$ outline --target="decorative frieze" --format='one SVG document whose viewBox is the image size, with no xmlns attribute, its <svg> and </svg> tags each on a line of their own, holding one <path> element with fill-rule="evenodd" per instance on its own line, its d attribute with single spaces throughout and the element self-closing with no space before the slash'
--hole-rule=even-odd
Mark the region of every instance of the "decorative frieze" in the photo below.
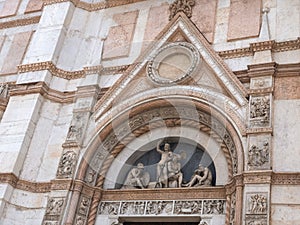
<svg viewBox="0 0 300 225">
<path fill-rule="evenodd" d="M 68 178 L 72 177 L 74 168 L 77 160 L 77 156 L 75 152 L 73 151 L 66 151 L 62 156 L 59 163 L 57 174 L 57 178 Z"/>
<path fill-rule="evenodd" d="M 169 8 L 170 12 L 169 20 L 170 20 L 175 17 L 176 14 L 180 12 L 183 12 L 189 18 L 193 17 L 192 16 L 192 8 L 195 4 L 195 0 L 175 0 L 170 6 Z"/>
<path fill-rule="evenodd" d="M 25 18 L 12 20 L 3 22 L 0 23 L 0 29 L 6 29 L 14 27 L 26 26 L 32 24 L 38 24 L 40 20 L 41 16 L 35 16 L 33 17 Z"/>
<path fill-rule="evenodd" d="M 137 201 L 115 201 L 117 202 L 110 201 L 106 201 L 100 202 L 98 209 L 98 214 L 105 215 L 139 215 L 187 215 L 224 215 L 225 204 L 225 200 L 183 200 L 179 201 L 163 200 L 154 201 L 150 200 L 146 201 L 141 200 Z"/>
</svg>

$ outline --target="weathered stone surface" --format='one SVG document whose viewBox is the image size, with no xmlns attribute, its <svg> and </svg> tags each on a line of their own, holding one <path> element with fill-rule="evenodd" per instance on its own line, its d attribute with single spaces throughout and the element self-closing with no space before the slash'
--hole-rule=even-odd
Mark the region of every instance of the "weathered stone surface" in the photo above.
<svg viewBox="0 0 300 225">
<path fill-rule="evenodd" d="M 20 0 L 6 0 L 2 9 L 0 13 L 0 18 L 3 17 L 12 16 L 16 14 L 20 3 L 22 1 Z"/>
<path fill-rule="evenodd" d="M 131 44 L 135 29 L 136 22 L 138 14 L 138 11 L 134 11 L 132 12 L 124 13 L 113 16 L 113 19 L 117 25 L 110 28 L 107 38 L 104 43 L 103 55 L 103 59 L 107 59 L 111 58 L 122 57 L 128 56 L 131 48 Z"/>
<path fill-rule="evenodd" d="M 28 3 L 27 7 L 26 8 L 25 13 L 28 13 L 37 11 L 41 10 L 43 5 L 43 1 L 41 0 L 30 0 Z"/>
<path fill-rule="evenodd" d="M 261 0 L 242 0 L 244 1 L 236 0 L 231 0 L 230 14 L 229 21 L 228 36 L 228 40 L 232 40 L 253 37 L 255 37 L 259 35 L 261 16 Z"/>
<path fill-rule="evenodd" d="M 274 93 L 275 99 L 279 99 L 286 100 L 299 99 L 300 97 L 300 78 L 299 76 L 297 77 L 285 77 L 275 78 L 275 91 Z"/>
<path fill-rule="evenodd" d="M 32 32 L 22 32 L 24 33 L 19 33 L 15 35 L 9 51 L 7 56 L 5 60 L 6 60 L 6 62 L 3 66 L 1 72 L 2 73 L 13 73 L 17 72 L 17 64 L 18 66 L 21 62 L 23 58 L 30 39 Z"/>
<path fill-rule="evenodd" d="M 197 0 L 195 5 L 193 8 L 193 15 L 191 19 L 195 24 L 201 32 L 202 32 L 209 42 L 213 42 L 214 34 L 216 18 L 217 0 Z"/>
<path fill-rule="evenodd" d="M 168 20 L 168 10 L 169 4 L 165 3 L 159 6 L 151 7 L 149 11 L 146 28 L 144 36 L 143 50 L 147 48 L 152 42 L 162 29 L 166 26 L 169 21 Z"/>
</svg>

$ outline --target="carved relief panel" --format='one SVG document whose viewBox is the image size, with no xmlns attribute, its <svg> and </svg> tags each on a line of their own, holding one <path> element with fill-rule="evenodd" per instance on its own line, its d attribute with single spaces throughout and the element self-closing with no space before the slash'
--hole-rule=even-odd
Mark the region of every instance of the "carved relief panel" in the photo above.
<svg viewBox="0 0 300 225">
<path fill-rule="evenodd" d="M 269 127 L 271 124 L 271 100 L 270 96 L 266 95 L 267 96 L 251 96 L 250 100 L 249 113 L 249 119 L 250 127 L 254 128 L 265 127 Z"/>
<path fill-rule="evenodd" d="M 247 193 L 246 198 L 246 225 L 258 225 L 256 224 L 263 225 L 267 225 L 268 221 L 268 194 L 266 193 Z"/>
<path fill-rule="evenodd" d="M 50 197 L 48 200 L 47 204 L 46 213 L 45 213 L 43 225 L 57 225 L 59 224 L 60 218 L 64 208 L 65 199 L 60 197 Z"/>
<path fill-rule="evenodd" d="M 248 170 L 253 170 L 270 169 L 270 165 L 271 165 L 270 161 L 271 157 L 270 158 L 271 148 L 271 136 L 269 135 L 261 135 L 259 136 L 250 136 L 249 138 L 249 142 L 247 158 L 248 163 L 247 161 Z"/>
</svg>

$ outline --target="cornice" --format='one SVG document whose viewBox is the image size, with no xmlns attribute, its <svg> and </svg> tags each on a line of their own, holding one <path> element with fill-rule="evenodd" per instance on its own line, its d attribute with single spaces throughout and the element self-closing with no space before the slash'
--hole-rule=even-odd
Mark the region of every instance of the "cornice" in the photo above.
<svg viewBox="0 0 300 225">
<path fill-rule="evenodd" d="M 29 64 L 19 65 L 18 68 L 18 72 L 21 73 L 31 72 L 38 71 L 47 70 L 53 74 L 51 75 L 69 80 L 73 79 L 77 79 L 81 78 L 85 76 L 85 74 L 83 70 L 73 71 L 68 71 L 61 69 L 57 68 L 55 64 L 50 61 L 45 61 L 47 62 L 42 62 Z"/>
<path fill-rule="evenodd" d="M 17 189 L 34 193 L 47 193 L 53 190 L 70 190 L 84 192 L 91 197 L 94 192 L 103 191 L 103 199 L 117 200 L 121 199 L 123 200 L 128 199 L 139 199 L 143 196 L 143 199 L 153 199 L 153 194 L 157 198 L 166 199 L 166 193 L 168 193 L 174 197 L 185 198 L 188 190 L 189 198 L 215 198 L 215 193 L 220 197 L 225 197 L 225 195 L 233 192 L 236 186 L 248 184 L 261 184 L 284 185 L 300 185 L 300 172 L 280 172 L 276 173 L 271 171 L 245 171 L 244 173 L 233 177 L 230 183 L 221 188 L 221 186 L 202 188 L 189 188 L 179 189 L 181 188 L 157 189 L 131 190 L 103 190 L 96 187 L 91 187 L 80 180 L 62 179 L 51 180 L 50 182 L 35 182 L 19 179 L 14 173 L 0 173 L 0 184 L 8 184 Z M 213 196 L 209 195 L 213 193 Z"/>
<path fill-rule="evenodd" d="M 95 11 L 110 8 L 138 2 L 147 1 L 145 0 L 113 0 L 95 3 L 88 3 L 83 1 L 77 0 L 43 0 L 44 5 L 48 5 L 60 3 L 65 2 L 70 2 L 76 7 L 83 9 L 87 11 Z"/>
<path fill-rule="evenodd" d="M 55 102 L 62 103 L 71 103 L 74 101 L 75 95 L 75 91 L 63 92 L 58 91 L 50 88 L 43 82 L 37 82 L 39 83 L 28 84 L 16 85 L 10 89 L 10 96 L 33 94 L 38 93 L 42 95 L 46 98 Z"/>
<path fill-rule="evenodd" d="M 51 188 L 51 183 L 49 182 L 33 182 L 19 179 L 12 173 L 4 173 L 0 174 L 0 183 L 5 183 L 9 184 L 13 187 L 17 189 L 18 189 L 31 192 L 34 193 L 45 193 L 50 192 Z"/>
<path fill-rule="evenodd" d="M 296 38 L 298 39 L 287 41 L 279 42 L 273 41 L 275 40 L 260 42 L 252 43 L 251 42 L 249 47 L 236 49 L 221 51 L 218 52 L 219 56 L 224 59 L 228 59 L 235 58 L 250 56 L 254 55 L 255 52 L 262 51 L 270 50 L 273 52 L 281 52 L 295 50 L 300 49 L 300 38 Z"/>
<path fill-rule="evenodd" d="M 41 16 L 32 16 L 34 17 L 27 18 L 17 19 L 9 21 L 4 22 L 0 22 L 0 29 L 5 29 L 15 27 L 24 26 L 32 24 L 38 24 L 40 20 Z"/>
</svg>

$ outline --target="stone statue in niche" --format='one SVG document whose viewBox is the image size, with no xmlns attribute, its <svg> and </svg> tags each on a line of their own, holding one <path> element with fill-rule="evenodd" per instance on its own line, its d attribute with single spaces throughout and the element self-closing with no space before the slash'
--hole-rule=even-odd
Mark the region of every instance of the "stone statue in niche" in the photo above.
<svg viewBox="0 0 300 225">
<path fill-rule="evenodd" d="M 171 187 L 181 187 L 183 178 L 183 174 L 181 172 L 181 163 L 178 161 L 186 157 L 186 155 L 184 151 L 179 154 L 177 154 L 171 151 L 170 144 L 165 142 L 163 151 L 160 148 L 160 144 L 162 143 L 161 141 L 157 143 L 157 149 L 156 147 L 157 152 L 161 154 L 161 158 L 157 165 L 157 172 L 156 187 L 162 187 L 160 188 Z"/>
<path fill-rule="evenodd" d="M 265 141 L 262 148 L 257 147 L 256 145 L 252 145 L 250 149 L 249 148 L 248 157 L 248 165 L 251 167 L 259 167 L 269 162 L 269 143 L 266 141 Z"/>
<path fill-rule="evenodd" d="M 212 184 L 212 174 L 209 168 L 202 166 L 204 165 L 199 164 L 198 168 L 195 170 L 193 175 L 190 181 L 186 184 L 183 186 L 190 187 L 207 186 L 211 186 Z"/>
<path fill-rule="evenodd" d="M 150 181 L 150 175 L 148 172 L 144 171 L 144 166 L 142 163 L 138 163 L 136 168 L 131 169 L 131 171 L 129 173 L 123 186 L 123 188 L 137 188 L 142 189 L 147 188 Z"/>
</svg>

